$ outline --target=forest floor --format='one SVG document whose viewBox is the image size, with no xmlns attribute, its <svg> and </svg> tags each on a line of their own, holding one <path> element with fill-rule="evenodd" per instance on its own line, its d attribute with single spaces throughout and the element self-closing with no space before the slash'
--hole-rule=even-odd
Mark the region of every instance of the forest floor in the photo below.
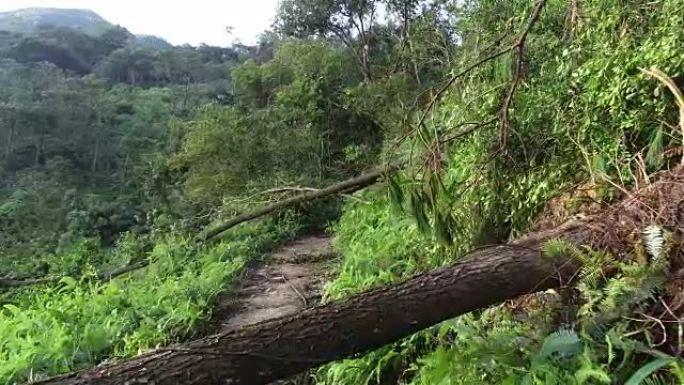
<svg viewBox="0 0 684 385">
<path fill-rule="evenodd" d="M 324 284 L 330 278 L 335 257 L 330 238 L 324 235 L 311 235 L 292 242 L 265 257 L 262 262 L 256 264 L 248 270 L 237 289 L 219 296 L 210 328 L 215 332 L 225 331 L 287 315 L 318 304 L 322 297 Z"/>
</svg>

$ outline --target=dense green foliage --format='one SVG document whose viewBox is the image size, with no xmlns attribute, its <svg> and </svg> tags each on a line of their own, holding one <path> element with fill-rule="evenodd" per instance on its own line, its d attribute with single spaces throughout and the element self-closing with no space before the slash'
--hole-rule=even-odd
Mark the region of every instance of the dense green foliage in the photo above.
<svg viewBox="0 0 684 385">
<path fill-rule="evenodd" d="M 335 279 L 326 286 L 326 300 L 335 300 L 455 261 L 473 248 L 502 241 L 565 218 L 591 204 L 586 197 L 603 202 L 622 197 L 625 188 L 647 184 L 652 173 L 678 163 L 681 145 L 678 109 L 670 90 L 640 70 L 654 66 L 677 80 L 684 78 L 684 4 L 683 0 L 643 1 L 488 0 L 456 1 L 402 0 L 284 0 L 280 4 L 273 33 L 264 34 L 258 46 L 153 48 L 131 45 L 124 29 L 89 35 L 62 26 L 2 35 L 0 69 L 0 271 L 22 277 L 65 273 L 73 276 L 52 287 L 38 287 L 6 293 L 0 315 L 0 380 L 9 383 L 85 367 L 112 356 L 128 356 L 150 347 L 191 336 L 211 312 L 212 299 L 237 278 L 248 260 L 302 229 L 329 226 L 342 257 Z M 318 384 L 517 384 L 682 383 L 681 341 L 658 345 L 658 324 L 644 319 L 666 296 L 666 278 L 670 265 L 661 243 L 648 238 L 642 248 L 652 257 L 620 262 L 602 252 L 551 241 L 546 248 L 547 257 L 570 252 L 585 263 L 576 289 L 541 293 L 454 319 L 362 357 L 327 365 L 312 375 Z M 358 194 L 359 201 L 313 203 L 232 232 L 218 242 L 196 248 L 191 238 L 206 225 L 305 188 L 315 188 L 390 162 L 407 165 L 384 184 Z M 106 283 L 96 283 L 95 274 L 146 258 L 153 262 L 149 268 Z M 536 3 L 543 5 L 538 19 L 528 22 Z M 606 265 L 617 273 L 603 276 Z"/>
<path fill-rule="evenodd" d="M 181 152 L 172 160 L 175 169 L 188 171 L 185 180 L 186 194 L 200 203 L 212 199 L 234 196 L 247 185 L 265 188 L 287 183 L 296 183 L 304 185 L 319 185 L 326 180 L 343 179 L 348 169 L 360 168 L 380 142 L 378 128 L 365 114 L 346 107 L 344 91 L 359 80 L 355 75 L 351 61 L 333 48 L 317 42 L 286 42 L 278 47 L 273 60 L 261 65 L 250 59 L 232 71 L 236 103 L 234 107 L 208 106 L 200 111 L 197 118 L 178 128 L 183 141 Z"/>
<path fill-rule="evenodd" d="M 63 264 L 76 263 L 82 279 L 65 278 L 56 287 L 16 293 L 0 313 L 0 377 L 4 382 L 23 381 L 75 370 L 93 365 L 110 356 L 130 356 L 155 346 L 190 336 L 210 314 L 214 298 L 221 292 L 231 287 L 249 261 L 293 235 L 296 228 L 295 222 L 280 221 L 277 226 L 271 223 L 260 224 L 243 228 L 211 246 L 196 248 L 192 239 L 182 235 L 167 234 L 153 239 L 138 238 L 129 234 L 121 239 L 116 246 L 98 257 L 87 245 L 59 256 Z M 102 284 L 92 281 L 94 266 L 107 267 L 121 265 L 131 258 L 148 258 L 152 264 L 142 271 Z M 143 252 L 151 242 L 154 246 L 147 256 Z"/>
</svg>

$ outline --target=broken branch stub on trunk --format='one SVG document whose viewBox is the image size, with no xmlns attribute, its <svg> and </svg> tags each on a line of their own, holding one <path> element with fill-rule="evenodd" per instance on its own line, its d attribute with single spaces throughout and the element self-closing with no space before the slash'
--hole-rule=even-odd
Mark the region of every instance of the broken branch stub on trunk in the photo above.
<svg viewBox="0 0 684 385">
<path fill-rule="evenodd" d="M 85 372 L 68 375 L 44 381 L 45 385 L 108 384 L 154 384 L 158 385 L 183 384 L 198 385 L 213 384 L 254 385 L 265 384 L 335 360 L 353 356 L 383 346 L 450 318 L 499 303 L 515 297 L 568 283 L 567 278 L 575 275 L 579 265 L 570 257 L 551 258 L 542 256 L 540 251 L 546 242 L 553 239 L 562 239 L 573 244 L 604 248 L 622 257 L 628 255 L 631 247 L 625 242 L 627 235 L 642 231 L 647 225 L 655 223 L 681 233 L 684 217 L 684 168 L 596 215 L 567 223 L 554 229 L 533 234 L 505 245 L 493 246 L 475 251 L 454 265 L 416 276 L 402 283 L 359 294 L 346 300 L 309 309 L 302 312 L 178 345 L 153 351 L 129 360 L 107 364 Z"/>
</svg>

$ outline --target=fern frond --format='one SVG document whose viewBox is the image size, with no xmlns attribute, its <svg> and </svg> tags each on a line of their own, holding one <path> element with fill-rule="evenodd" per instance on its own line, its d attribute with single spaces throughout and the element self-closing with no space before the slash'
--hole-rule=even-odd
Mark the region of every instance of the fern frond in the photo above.
<svg viewBox="0 0 684 385">
<path fill-rule="evenodd" d="M 665 237 L 664 230 L 660 226 L 654 225 L 649 225 L 643 232 L 643 237 L 644 243 L 646 247 L 647 252 L 655 259 L 659 259 L 663 254 L 665 247 Z"/>
<path fill-rule="evenodd" d="M 590 367 L 585 368 L 581 368 L 575 373 L 575 377 L 578 384 L 584 384 L 588 382 L 592 379 L 599 383 L 606 384 L 611 384 L 612 381 L 609 375 L 603 370 Z"/>
<path fill-rule="evenodd" d="M 600 267 L 592 266 L 586 266 L 579 272 L 579 277 L 580 281 L 586 283 L 587 287 L 591 289 L 596 289 L 600 286 L 601 280 L 603 277 L 603 273 Z"/>
<path fill-rule="evenodd" d="M 560 257 L 567 254 L 569 249 L 575 247 L 568 242 L 560 239 L 551 239 L 542 245 L 542 250 L 543 254 L 549 257 L 556 258 Z"/>
<path fill-rule="evenodd" d="M 559 356 L 565 358 L 574 356 L 580 353 L 582 347 L 582 343 L 579 337 L 575 331 L 566 329 L 562 329 L 550 334 L 550 335 L 545 338 L 540 353 L 541 358 L 547 359 L 553 356 Z"/>
</svg>

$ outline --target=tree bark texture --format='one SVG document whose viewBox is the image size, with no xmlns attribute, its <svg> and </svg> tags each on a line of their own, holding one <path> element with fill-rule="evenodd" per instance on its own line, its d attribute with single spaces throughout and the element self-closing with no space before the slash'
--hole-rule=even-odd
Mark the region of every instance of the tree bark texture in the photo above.
<svg viewBox="0 0 684 385">
<path fill-rule="evenodd" d="M 499 303 L 526 294 L 570 283 L 567 278 L 575 275 L 579 266 L 571 257 L 543 257 L 540 250 L 548 239 L 563 239 L 572 244 L 605 248 L 623 258 L 628 258 L 631 247 L 625 243 L 626 235 L 639 233 L 649 224 L 657 223 L 681 235 L 684 222 L 684 173 L 681 169 L 598 214 L 568 222 L 554 229 L 533 234 L 508 244 L 478 249 L 454 265 L 416 276 L 402 283 L 366 292 L 342 301 L 319 306 L 291 315 L 211 336 L 184 344 L 156 350 L 129 360 L 104 365 L 88 371 L 46 380 L 41 384 L 58 385 L 95 384 L 207 385 L 211 384 L 252 385 L 265 384 L 335 360 L 353 356 L 385 345 L 450 318 Z"/>
</svg>

